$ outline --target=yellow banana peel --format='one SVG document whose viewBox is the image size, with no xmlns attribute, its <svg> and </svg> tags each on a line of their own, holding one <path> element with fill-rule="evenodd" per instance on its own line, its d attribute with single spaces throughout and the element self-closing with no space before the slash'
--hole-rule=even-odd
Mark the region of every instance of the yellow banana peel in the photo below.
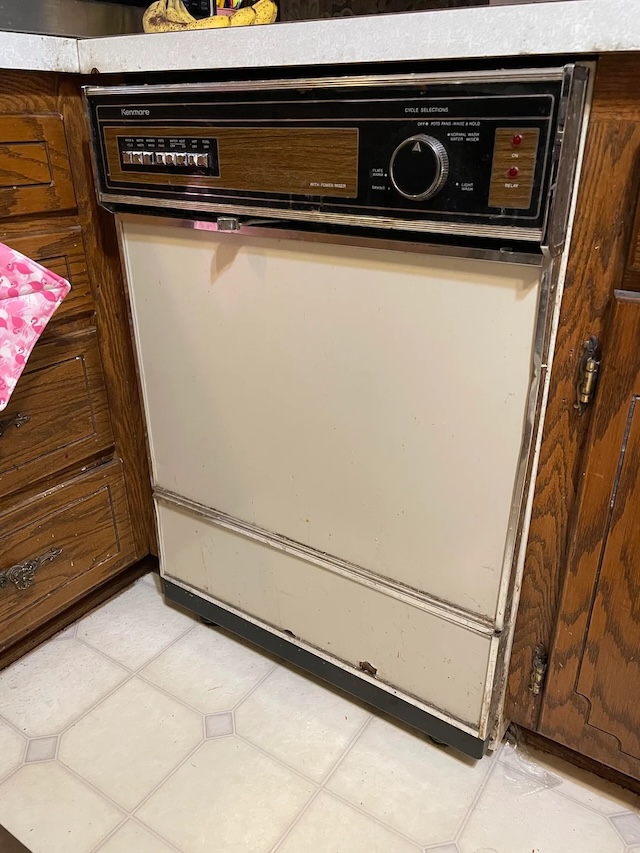
<svg viewBox="0 0 640 853">
<path fill-rule="evenodd" d="M 144 13 L 143 20 L 143 28 L 145 33 L 170 32 L 201 29 L 210 29 L 273 23 L 277 16 L 277 5 L 271 0 L 259 0 L 253 6 L 240 9 L 230 16 L 222 15 L 217 15 L 202 19 L 196 19 L 191 16 L 181 0 L 155 0 Z"/>
</svg>

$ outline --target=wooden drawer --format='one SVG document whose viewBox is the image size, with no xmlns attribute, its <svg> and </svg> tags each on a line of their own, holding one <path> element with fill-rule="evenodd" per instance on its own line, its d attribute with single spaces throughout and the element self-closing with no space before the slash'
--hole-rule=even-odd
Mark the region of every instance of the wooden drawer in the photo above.
<svg viewBox="0 0 640 853">
<path fill-rule="evenodd" d="M 0 227 L 0 241 L 29 257 L 71 282 L 71 290 L 51 319 L 50 324 L 57 324 L 68 319 L 91 314 L 94 309 L 80 227 L 68 228 L 52 228 L 46 232 L 17 236 L 13 236 L 13 228 L 4 234 Z"/>
<path fill-rule="evenodd" d="M 0 496 L 5 497 L 23 487 L 41 480 L 109 448 L 113 441 L 96 332 L 91 328 L 82 332 L 59 337 L 37 344 L 6 409 L 0 413 Z"/>
<path fill-rule="evenodd" d="M 0 558 L 0 652 L 77 600 L 91 589 L 134 561 L 134 550 L 121 463 L 117 459 L 32 498 L 0 516 L 3 543 Z"/>
<path fill-rule="evenodd" d="M 72 181 L 63 121 L 59 115 L 0 115 L 0 217 L 70 210 L 76 208 L 76 198 Z"/>
</svg>

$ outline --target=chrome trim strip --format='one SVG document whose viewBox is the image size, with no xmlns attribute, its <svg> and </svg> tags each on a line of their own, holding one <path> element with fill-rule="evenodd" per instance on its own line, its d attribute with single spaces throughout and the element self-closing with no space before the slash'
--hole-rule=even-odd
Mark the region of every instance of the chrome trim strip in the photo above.
<svg viewBox="0 0 640 853">
<path fill-rule="evenodd" d="M 233 607 L 225 602 L 167 573 L 164 569 L 164 559 L 161 558 L 161 577 L 176 586 L 224 609 L 238 617 L 264 629 L 271 633 L 297 646 L 310 652 L 324 660 L 354 674 L 359 678 L 366 681 L 392 695 L 397 697 L 430 714 L 476 737 L 479 736 L 479 727 L 445 712 L 436 706 L 428 704 L 418 698 L 395 687 L 379 678 L 375 678 L 325 651 L 298 638 L 289 635 L 269 624 Z"/>
<path fill-rule="evenodd" d="M 476 634 L 490 638 L 495 635 L 492 620 L 442 601 L 430 595 L 379 575 L 353 563 L 304 545 L 279 534 L 271 532 L 218 510 L 206 506 L 155 485 L 152 493 L 157 501 L 181 508 L 192 514 L 203 518 L 212 524 L 263 544 L 313 564 L 407 604 Z"/>
<path fill-rule="evenodd" d="M 572 74 L 567 76 L 564 82 L 560 103 L 564 108 L 560 115 L 556 135 L 556 158 L 551 179 L 550 191 L 551 201 L 547 207 L 547 219 L 544 242 L 553 258 L 562 251 L 566 237 L 577 163 L 577 153 L 579 146 L 585 111 L 585 104 L 592 65 L 575 65 Z"/>
<path fill-rule="evenodd" d="M 100 201 L 104 204 L 120 204 L 128 206 L 153 207 L 164 209 L 187 210 L 204 213 L 222 213 L 280 220 L 307 221 L 347 226 L 412 232 L 513 240 L 539 243 L 542 237 L 541 229 L 506 227 L 415 220 L 404 220 L 382 217 L 327 213 L 316 211 L 279 210 L 268 208 L 194 201 L 179 199 L 149 198 L 140 196 L 100 193 Z"/>
<path fill-rule="evenodd" d="M 88 85 L 83 87 L 86 95 L 148 94 L 170 92 L 258 91 L 278 89 L 319 88 L 342 88 L 350 86 L 407 85 L 419 85 L 423 83 L 445 84 L 463 82 L 499 82 L 510 83 L 535 81 L 560 81 L 564 75 L 564 66 L 549 68 L 507 69 L 496 71 L 472 71 L 453 73 L 427 73 L 372 75 L 357 75 L 340 77 L 306 78 L 236 81 L 209 83 L 193 83 L 159 84 L 128 86 L 100 86 Z"/>
<path fill-rule="evenodd" d="M 543 258 L 541 254 L 510 251 L 508 248 L 487 249 L 431 243 L 413 242 L 409 240 L 397 240 L 356 236 L 351 234 L 332 234 L 324 232 L 310 232 L 279 227 L 274 231 L 270 231 L 257 221 L 247 225 L 241 225 L 238 230 L 226 233 L 265 239 L 271 237 L 286 240 L 302 240 L 313 243 L 323 243 L 372 248 L 393 251 L 408 252 L 495 262 L 505 262 L 517 265 L 542 266 Z M 138 219 L 147 220 L 150 224 L 158 222 L 195 230 L 218 232 L 217 222 L 197 220 L 177 219 L 160 215 L 154 216 L 129 212 L 119 214 L 120 219 L 133 215 Z"/>
</svg>

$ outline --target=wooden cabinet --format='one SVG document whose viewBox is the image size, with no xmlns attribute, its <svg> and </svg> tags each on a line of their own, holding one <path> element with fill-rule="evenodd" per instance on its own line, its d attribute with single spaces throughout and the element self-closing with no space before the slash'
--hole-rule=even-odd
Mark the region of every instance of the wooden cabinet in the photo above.
<svg viewBox="0 0 640 853">
<path fill-rule="evenodd" d="M 140 402 L 114 225 L 96 206 L 80 88 L 77 81 L 52 74 L 0 72 L 0 240 L 70 280 L 71 290 L 36 345 L 7 407 L 0 415 L 0 668 L 64 625 L 66 611 L 76 617 L 83 602 L 105 597 L 105 587 L 135 573 L 137 563 L 153 549 L 152 509 Z"/>
<path fill-rule="evenodd" d="M 61 115 L 24 115 L 0 115 L 0 216 L 4 217 L 72 210 L 76 207 L 76 199 L 72 180 L 64 126 Z"/>
<path fill-rule="evenodd" d="M 567 569 L 561 597 L 557 629 L 551 653 L 539 730 L 578 751 L 640 778 L 640 319 L 640 294 L 617 290 L 612 320 L 603 352 L 603 366 L 583 466 L 584 472 L 568 554 Z"/>
<path fill-rule="evenodd" d="M 116 460 L 95 467 L 85 474 L 59 483 L 51 490 L 42 495 L 32 495 L 0 515 L 0 528 L 5 531 L 0 576 L 0 624 L 2 628 L 0 651 L 18 641 L 58 610 L 68 606 L 116 571 L 134 560 L 130 515 L 124 490 L 121 463 Z"/>
<path fill-rule="evenodd" d="M 595 87 L 551 378 L 507 692 L 506 714 L 514 723 L 545 738 L 546 745 L 561 744 L 583 763 L 586 758 L 640 781 L 640 480 L 640 146 L 640 91 L 635 83 L 640 71 L 640 58 L 631 55 L 604 57 L 597 64 Z M 601 361 L 599 383 L 593 400 L 582 413 L 575 405 L 584 341 L 597 336 Z"/>
<path fill-rule="evenodd" d="M 62 334 L 49 336 L 37 345 L 5 410 L 0 413 L 0 490 L 4 497 L 19 490 L 25 483 L 33 484 L 107 450 L 114 444 L 95 327 L 71 331 L 61 329 Z"/>
</svg>

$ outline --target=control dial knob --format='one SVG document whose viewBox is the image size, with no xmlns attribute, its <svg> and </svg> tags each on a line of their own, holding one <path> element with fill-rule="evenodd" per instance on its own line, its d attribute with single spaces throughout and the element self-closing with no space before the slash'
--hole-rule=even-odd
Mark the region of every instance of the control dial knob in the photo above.
<svg viewBox="0 0 640 853">
<path fill-rule="evenodd" d="M 423 134 L 409 137 L 399 144 L 393 153 L 390 163 L 390 176 L 394 187 L 403 197 L 416 201 L 426 200 L 437 194 L 446 182 L 449 172 L 449 159 L 444 145 L 433 137 Z"/>
</svg>

